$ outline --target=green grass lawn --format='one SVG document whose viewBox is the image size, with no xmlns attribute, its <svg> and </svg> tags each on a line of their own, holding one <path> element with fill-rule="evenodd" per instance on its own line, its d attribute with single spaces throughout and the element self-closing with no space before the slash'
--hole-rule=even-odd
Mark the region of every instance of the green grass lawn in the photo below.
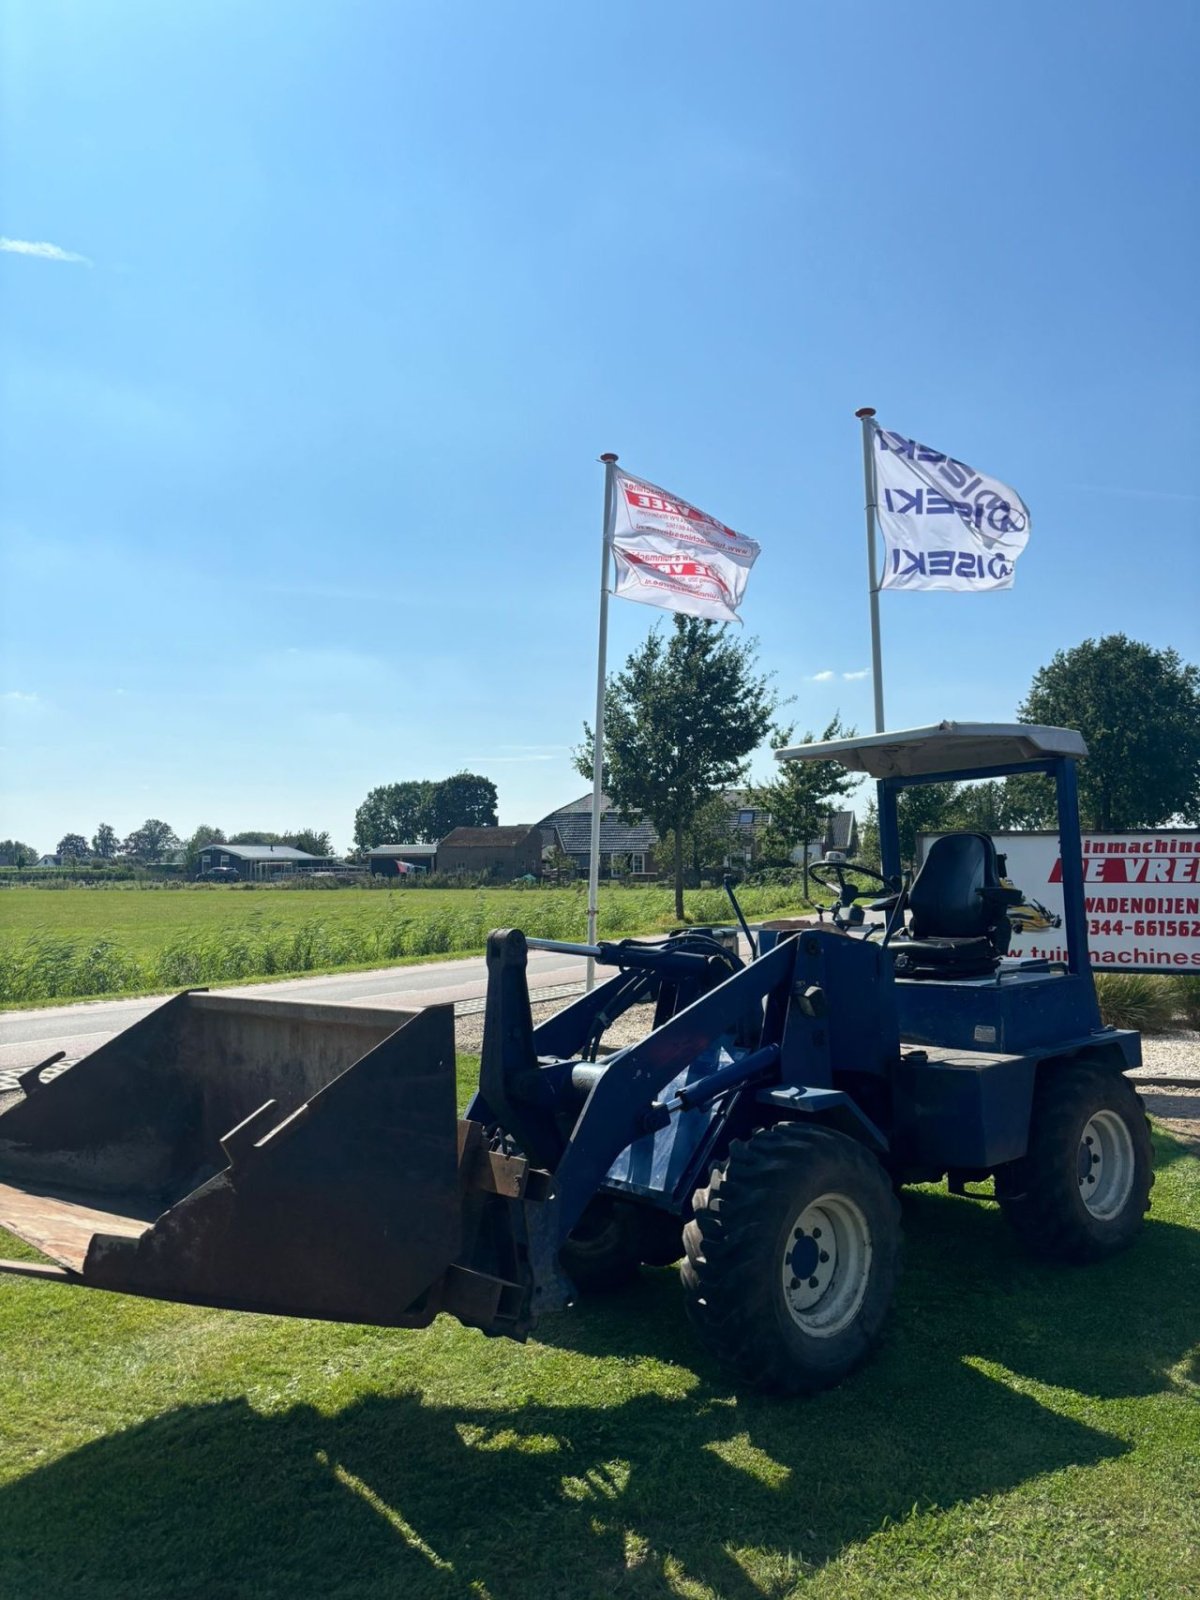
<svg viewBox="0 0 1200 1600">
<path fill-rule="evenodd" d="M 580 887 L 554 889 L 412 890 L 343 889 L 326 891 L 208 887 L 148 890 L 76 887 L 62 890 L 22 887 L 0 891 L 0 1006 L 64 1001 L 394 963 L 433 955 L 477 953 L 493 926 L 520 926 L 533 936 L 580 940 L 586 929 L 586 898 Z M 673 924 L 673 898 L 668 888 L 608 889 L 600 893 L 600 930 L 606 938 L 655 931 Z M 746 891 L 746 913 L 757 916 L 800 909 L 798 890 L 775 887 Z M 690 921 L 728 921 L 732 912 L 722 891 L 689 891 L 686 902 Z"/>
<path fill-rule="evenodd" d="M 5 1402 L 0 1415 L 0 1593 L 8 1600 L 225 1600 L 245 1596 L 333 1600 L 649 1596 L 759 1600 L 764 1596 L 1173 1597 L 1200 1593 L 1200 1161 L 1160 1136 L 1153 1217 L 1134 1251 L 1101 1267 L 1067 1272 L 1033 1264 L 1020 1253 L 994 1207 L 927 1189 L 906 1194 L 907 1270 L 881 1356 L 837 1390 L 811 1401 L 778 1402 L 737 1393 L 690 1338 L 673 1270 L 645 1271 L 636 1287 L 547 1320 L 526 1346 L 485 1338 L 446 1319 L 412 1334 L 197 1310 L 13 1279 L 0 1280 Z"/>
</svg>

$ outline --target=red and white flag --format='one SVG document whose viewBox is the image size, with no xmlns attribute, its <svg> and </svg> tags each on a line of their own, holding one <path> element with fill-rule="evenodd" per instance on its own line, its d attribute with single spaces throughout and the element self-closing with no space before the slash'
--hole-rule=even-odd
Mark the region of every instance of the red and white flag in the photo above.
<svg viewBox="0 0 1200 1600">
<path fill-rule="evenodd" d="M 614 474 L 614 513 L 610 541 L 617 567 L 613 593 L 619 597 L 702 618 L 721 621 L 740 621 L 737 609 L 760 548 L 756 541 L 737 533 L 713 517 L 655 485 L 618 470 Z"/>
</svg>

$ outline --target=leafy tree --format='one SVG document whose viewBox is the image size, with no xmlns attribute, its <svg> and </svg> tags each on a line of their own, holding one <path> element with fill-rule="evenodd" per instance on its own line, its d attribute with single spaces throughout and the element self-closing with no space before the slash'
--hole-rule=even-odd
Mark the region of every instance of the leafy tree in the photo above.
<svg viewBox="0 0 1200 1600">
<path fill-rule="evenodd" d="M 912 868 L 916 862 L 918 834 L 949 831 L 958 827 L 956 808 L 960 787 L 952 782 L 919 785 L 900 791 L 897 810 L 901 859 L 904 866 Z"/>
<path fill-rule="evenodd" d="M 114 829 L 107 823 L 101 823 L 92 839 L 91 846 L 92 854 L 103 860 L 112 859 L 117 854 L 119 847 L 118 837 Z"/>
<path fill-rule="evenodd" d="M 0 840 L 0 865 L 21 868 L 32 866 L 39 857 L 39 852 L 26 844 L 13 839 Z"/>
<path fill-rule="evenodd" d="M 312 829 L 302 829 L 294 832 L 285 833 L 282 838 L 282 843 L 295 849 L 301 850 L 318 857 L 326 857 L 332 854 L 331 838 L 328 831 L 319 831 Z"/>
<path fill-rule="evenodd" d="M 354 841 L 363 850 L 387 843 L 437 842 L 458 826 L 497 826 L 497 790 L 489 778 L 461 771 L 441 781 L 413 780 L 381 786 L 371 791 L 355 814 Z"/>
<path fill-rule="evenodd" d="M 58 843 L 55 853 L 65 862 L 86 860 L 90 853 L 87 839 L 82 835 L 75 833 L 68 833 Z"/>
<path fill-rule="evenodd" d="M 808 859 L 810 846 L 823 836 L 830 811 L 856 787 L 857 779 L 836 761 L 793 761 L 780 763 L 776 779 L 751 791 L 754 805 L 770 813 L 771 821 L 763 840 L 770 853 L 788 857 L 796 846 L 802 849 L 803 890 L 807 898 L 809 888 Z M 820 742 L 854 736 L 855 730 L 843 726 L 837 713 L 820 736 Z M 774 750 L 794 744 L 794 728 L 776 729 L 771 741 Z M 813 744 L 815 735 L 808 731 L 800 743 Z"/>
<path fill-rule="evenodd" d="M 258 845 L 265 846 L 285 843 L 284 836 L 276 832 L 257 830 L 237 832 L 226 841 L 231 844 Z"/>
<path fill-rule="evenodd" d="M 228 843 L 224 832 L 219 828 L 201 823 L 185 843 L 186 861 L 186 868 L 189 874 L 195 873 L 198 867 L 200 853 L 207 845 Z"/>
<path fill-rule="evenodd" d="M 702 803 L 683 839 L 684 858 L 690 865 L 694 880 L 698 882 L 705 869 L 718 867 L 745 846 L 736 824 L 737 805 L 724 793 L 718 791 Z M 674 858 L 674 834 L 672 829 L 661 837 L 656 850 L 663 860 Z"/>
<path fill-rule="evenodd" d="M 1056 653 L 1049 664 L 1038 671 L 1017 716 L 1024 722 L 1079 728 L 1087 742 L 1090 755 L 1078 766 L 1081 816 L 1084 827 L 1104 831 L 1158 826 L 1177 817 L 1193 822 L 1200 819 L 1200 667 L 1185 663 L 1174 649 L 1159 650 L 1115 633 Z"/>
<path fill-rule="evenodd" d="M 141 864 L 153 864 L 159 862 L 167 853 L 181 848 L 181 843 L 171 827 L 160 819 L 146 819 L 141 827 L 129 835 L 121 844 L 121 853 Z"/>
<path fill-rule="evenodd" d="M 497 826 L 497 791 L 494 782 L 480 775 L 461 771 L 431 786 L 422 820 L 423 836 L 434 843 L 443 838 L 455 828 L 462 826 L 483 827 Z"/>
<path fill-rule="evenodd" d="M 371 791 L 355 813 L 354 842 L 364 850 L 385 843 L 430 842 L 426 830 L 428 798 L 433 785 L 424 780 L 412 780 L 378 787 Z"/>
<path fill-rule="evenodd" d="M 901 791 L 898 799 L 897 816 L 902 866 L 911 869 L 915 866 L 918 834 L 939 833 L 963 827 L 974 828 L 974 822 L 961 823 L 958 809 L 959 786 L 951 782 L 916 786 Z M 881 867 L 881 854 L 877 803 L 873 798 L 869 801 L 860 833 L 859 857 L 865 864 Z"/>
<path fill-rule="evenodd" d="M 677 614 L 669 636 L 656 626 L 642 646 L 630 655 L 623 670 L 608 681 L 605 696 L 606 789 L 624 817 L 647 816 L 661 837 L 672 833 L 676 917 L 683 918 L 684 839 L 701 808 L 716 790 L 733 786 L 743 777 L 750 754 L 767 735 L 778 703 L 767 678 L 756 673 L 755 640 L 741 641 L 725 626 Z M 585 777 L 592 771 L 593 731 L 585 724 L 585 741 L 574 754 L 577 768 Z"/>
</svg>

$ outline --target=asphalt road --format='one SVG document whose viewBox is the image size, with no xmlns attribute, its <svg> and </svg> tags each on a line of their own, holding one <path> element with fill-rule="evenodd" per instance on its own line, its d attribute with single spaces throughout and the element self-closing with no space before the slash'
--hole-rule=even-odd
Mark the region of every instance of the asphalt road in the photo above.
<svg viewBox="0 0 1200 1600">
<path fill-rule="evenodd" d="M 267 984 L 240 985 L 224 992 L 411 1009 L 434 1004 L 483 1000 L 486 987 L 486 968 L 482 956 L 405 967 L 304 978 Z M 60 1050 L 69 1062 L 77 1061 L 169 999 L 170 995 L 130 1000 L 103 1001 L 19 1011 L 0 1012 L 0 1088 L 16 1087 L 3 1077 L 37 1064 Z M 583 960 L 534 950 L 529 956 L 529 983 L 532 991 L 580 983 L 585 973 Z"/>
</svg>

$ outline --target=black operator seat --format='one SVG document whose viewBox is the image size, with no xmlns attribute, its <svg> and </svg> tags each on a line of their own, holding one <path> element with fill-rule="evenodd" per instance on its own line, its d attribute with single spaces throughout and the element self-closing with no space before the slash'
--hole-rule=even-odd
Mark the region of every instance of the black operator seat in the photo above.
<svg viewBox="0 0 1200 1600">
<path fill-rule="evenodd" d="M 1010 943 L 1011 931 L 1006 906 L 1020 902 L 1020 891 L 1002 885 L 1002 870 L 992 838 L 984 833 L 945 834 L 931 845 L 927 856 L 908 893 L 910 920 L 908 934 L 892 941 L 897 976 L 909 978 L 959 978 L 984 976 L 994 971 Z"/>
</svg>

